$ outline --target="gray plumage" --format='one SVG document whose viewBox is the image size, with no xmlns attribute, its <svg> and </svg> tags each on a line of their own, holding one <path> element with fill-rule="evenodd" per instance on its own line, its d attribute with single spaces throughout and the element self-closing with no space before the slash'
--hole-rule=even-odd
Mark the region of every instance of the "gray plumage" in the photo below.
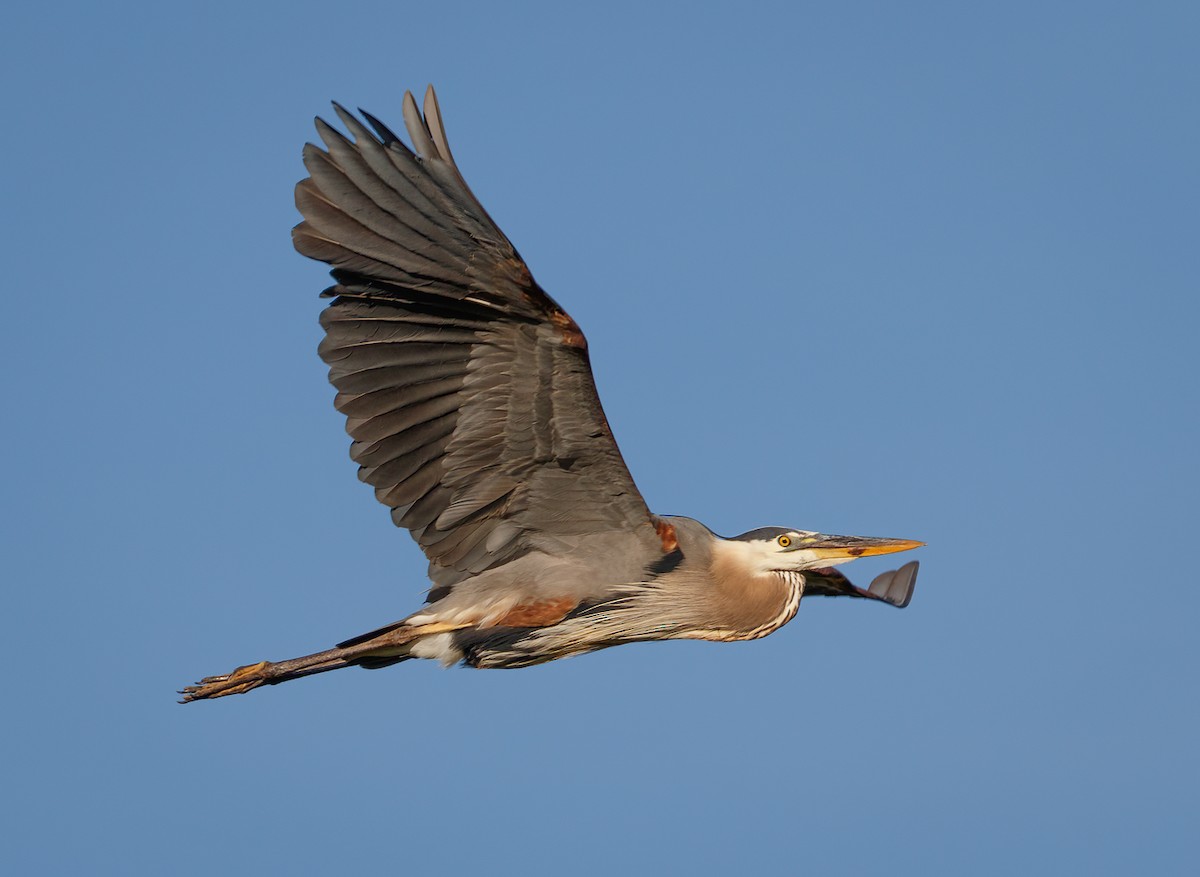
<svg viewBox="0 0 1200 877">
<path fill-rule="evenodd" d="M 344 666 L 380 667 L 415 656 L 487 667 L 523 666 L 635 640 L 682 638 L 729 640 L 763 637 L 791 619 L 804 593 L 866 597 L 906 606 L 915 581 L 916 563 L 880 576 L 868 590 L 856 588 L 831 566 L 857 557 L 917 547 L 916 542 L 832 536 L 782 528 L 762 528 L 725 541 L 691 518 L 658 518 L 649 511 L 625 465 L 598 400 L 583 334 L 566 312 L 536 283 L 522 259 L 469 189 L 451 155 L 433 88 L 428 89 L 422 113 L 407 92 L 402 111 L 413 149 L 365 111 L 368 127 L 337 104 L 333 107 L 353 140 L 318 119 L 315 125 L 325 148 L 307 144 L 302 155 L 310 176 L 296 186 L 296 205 L 305 219 L 292 232 L 298 252 L 331 265 L 334 284 L 322 294 L 334 300 L 320 317 L 326 336 L 319 348 L 337 392 L 334 405 L 344 414 L 360 476 L 426 553 L 432 585 L 425 608 L 398 622 L 303 658 L 252 665 L 184 689 L 185 700 L 216 697 Z"/>
</svg>

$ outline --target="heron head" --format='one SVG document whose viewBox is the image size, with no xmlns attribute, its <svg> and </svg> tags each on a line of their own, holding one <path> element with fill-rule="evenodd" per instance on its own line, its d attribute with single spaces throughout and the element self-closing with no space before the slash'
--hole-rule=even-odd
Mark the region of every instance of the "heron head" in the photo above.
<svg viewBox="0 0 1200 877">
<path fill-rule="evenodd" d="M 923 546 L 923 542 L 902 539 L 830 535 L 815 532 L 773 527 L 752 530 L 728 541 L 743 544 L 743 560 L 758 572 L 801 571 L 835 566 L 862 557 L 899 552 Z"/>
</svg>

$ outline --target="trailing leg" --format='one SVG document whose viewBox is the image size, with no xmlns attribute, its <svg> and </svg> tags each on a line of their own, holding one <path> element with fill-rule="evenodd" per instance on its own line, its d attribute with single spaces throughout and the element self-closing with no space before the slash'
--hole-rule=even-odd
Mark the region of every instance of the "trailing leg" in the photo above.
<svg viewBox="0 0 1200 877">
<path fill-rule="evenodd" d="M 243 693 L 265 685 L 272 685 L 349 666 L 379 667 L 405 659 L 408 655 L 412 645 L 423 637 L 458 629 L 467 626 L 441 623 L 411 626 L 405 625 L 394 626 L 377 635 L 349 640 L 347 644 L 309 655 L 278 662 L 265 661 L 240 667 L 227 674 L 207 677 L 179 692 L 183 703 Z"/>
</svg>

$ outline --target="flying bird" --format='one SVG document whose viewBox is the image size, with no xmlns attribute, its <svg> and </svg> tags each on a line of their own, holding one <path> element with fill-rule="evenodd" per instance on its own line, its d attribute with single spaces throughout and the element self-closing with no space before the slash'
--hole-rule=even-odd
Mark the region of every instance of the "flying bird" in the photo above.
<svg viewBox="0 0 1200 877">
<path fill-rule="evenodd" d="M 296 204 L 304 219 L 292 232 L 299 253 L 333 266 L 319 353 L 330 369 L 337 409 L 346 416 L 352 457 L 397 526 L 408 529 L 428 558 L 431 586 L 425 606 L 405 618 L 306 657 L 247 665 L 182 689 L 183 702 L 220 697 L 348 666 L 375 669 L 418 657 L 488 669 L 522 667 L 630 642 L 671 639 L 738 641 L 765 637 L 792 619 L 805 595 L 860 597 L 906 607 L 911 597 L 919 564 L 912 562 L 879 576 L 866 588 L 855 587 L 835 566 L 856 558 L 908 550 L 924 544 L 913 540 L 829 535 L 784 527 L 764 527 L 724 539 L 693 518 L 653 515 L 633 482 L 600 405 L 581 328 L 534 280 L 526 264 L 467 186 L 450 151 L 433 87 L 428 88 L 421 111 L 410 92 L 403 97 L 403 116 L 412 146 L 361 109 L 364 122 L 334 103 L 349 139 L 319 118 L 315 122 L 325 149 L 308 143 L 302 156 L 309 175 L 296 186 Z"/>
</svg>

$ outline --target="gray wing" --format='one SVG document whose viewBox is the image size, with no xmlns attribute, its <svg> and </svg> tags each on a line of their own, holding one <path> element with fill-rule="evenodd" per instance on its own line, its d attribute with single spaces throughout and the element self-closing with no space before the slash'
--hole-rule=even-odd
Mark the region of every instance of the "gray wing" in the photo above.
<svg viewBox="0 0 1200 877">
<path fill-rule="evenodd" d="M 841 572 L 834 568 L 812 570 L 805 573 L 806 581 L 803 596 L 845 596 L 867 598 L 883 601 L 900 608 L 906 607 L 912 598 L 919 565 L 919 561 L 911 561 L 898 569 L 885 572 L 876 577 L 866 589 L 854 586 Z"/>
<path fill-rule="evenodd" d="M 327 334 L 319 349 L 338 391 L 334 405 L 345 415 L 360 478 L 371 485 L 397 525 L 409 529 L 430 561 L 430 578 L 445 587 L 536 549 L 551 552 L 570 537 L 602 531 L 633 531 L 649 544 L 654 538 L 654 521 L 629 473 L 611 433 L 595 389 L 584 337 L 575 322 L 536 284 L 522 259 L 467 187 L 450 153 L 432 86 L 420 114 L 411 93 L 404 94 L 404 118 L 415 152 L 365 111 L 374 134 L 338 104 L 334 109 L 354 139 L 349 140 L 318 118 L 315 123 L 326 150 L 307 144 L 303 157 L 310 176 L 296 186 L 296 203 L 305 219 L 292 232 L 299 253 L 330 264 L 336 284 L 323 293 L 336 298 L 320 317 Z"/>
</svg>

